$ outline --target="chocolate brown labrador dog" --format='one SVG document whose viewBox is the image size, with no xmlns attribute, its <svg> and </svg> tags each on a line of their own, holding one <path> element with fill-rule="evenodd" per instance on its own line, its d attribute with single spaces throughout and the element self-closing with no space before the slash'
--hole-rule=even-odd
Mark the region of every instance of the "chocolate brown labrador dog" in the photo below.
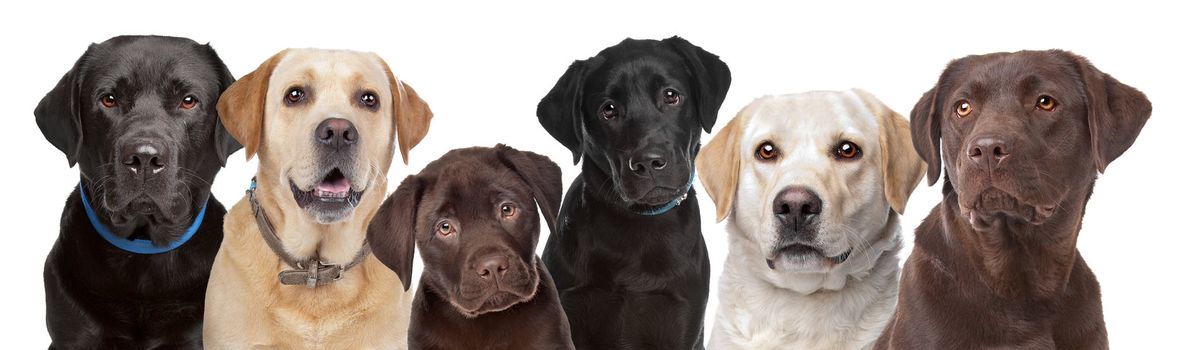
<svg viewBox="0 0 1179 350">
<path fill-rule="evenodd" d="M 408 289 L 411 274 L 415 240 L 421 252 L 424 268 L 413 304 L 408 342 L 411 349 L 573 349 L 568 322 L 559 302 L 552 278 L 536 254 L 542 215 L 553 232 L 562 189 L 560 167 L 544 156 L 498 145 L 494 148 L 477 147 L 453 150 L 428 165 L 417 175 L 408 176 L 382 205 L 368 228 L 367 235 L 374 255 L 396 272 Z"/>
<path fill-rule="evenodd" d="M 973 349 L 977 348 L 1066 349 L 1108 349 L 1098 283 L 1075 247 L 1085 208 L 1098 174 L 1132 145 L 1151 112 L 1151 105 L 1143 93 L 1096 69 L 1087 59 L 1063 50 L 993 53 L 951 61 L 934 88 L 924 94 L 912 111 L 912 134 L 916 150 L 927 163 L 929 184 L 936 182 L 945 160 L 944 199 L 917 229 L 914 248 L 903 269 L 897 311 L 875 346 L 879 349 Z"/>
</svg>

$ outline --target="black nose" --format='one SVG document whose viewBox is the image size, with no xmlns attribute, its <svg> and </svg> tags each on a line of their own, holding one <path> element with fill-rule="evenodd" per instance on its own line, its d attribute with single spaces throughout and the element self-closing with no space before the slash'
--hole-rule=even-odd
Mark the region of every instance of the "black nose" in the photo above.
<svg viewBox="0 0 1179 350">
<path fill-rule="evenodd" d="M 486 257 L 475 266 L 480 277 L 486 279 L 490 279 L 501 280 L 504 276 L 509 266 L 508 260 L 506 256 L 499 254 Z"/>
<path fill-rule="evenodd" d="M 1006 141 L 993 137 L 977 137 L 970 145 L 967 151 L 968 157 L 978 166 L 990 170 L 997 168 L 1003 163 L 1000 163 L 1010 155 L 1010 148 Z"/>
<path fill-rule="evenodd" d="M 668 163 L 661 154 L 654 152 L 644 152 L 628 160 L 628 169 L 639 175 L 643 175 L 650 171 L 658 171 L 664 169 Z"/>
<path fill-rule="evenodd" d="M 121 148 L 119 159 L 132 173 L 146 177 L 151 177 L 163 170 L 167 165 L 168 149 L 159 142 L 141 140 L 124 144 Z"/>
<path fill-rule="evenodd" d="M 774 212 L 781 222 L 797 231 L 802 227 L 813 223 L 822 210 L 822 201 L 816 193 L 809 189 L 803 187 L 793 186 L 789 186 L 778 194 L 773 203 Z"/>
<path fill-rule="evenodd" d="M 356 144 L 359 139 L 359 135 L 353 124 L 347 120 L 339 118 L 329 118 L 320 123 L 315 132 L 316 139 L 322 144 L 332 148 L 339 149 Z"/>
</svg>

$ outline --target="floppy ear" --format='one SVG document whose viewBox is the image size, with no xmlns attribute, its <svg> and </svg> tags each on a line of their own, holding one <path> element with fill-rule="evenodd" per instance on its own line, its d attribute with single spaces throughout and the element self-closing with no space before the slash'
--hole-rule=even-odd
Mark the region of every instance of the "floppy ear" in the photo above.
<svg viewBox="0 0 1179 350">
<path fill-rule="evenodd" d="M 582 110 L 582 94 L 585 75 L 599 64 L 600 60 L 592 59 L 586 60 L 581 60 L 573 62 L 546 96 L 539 103 L 537 107 L 537 116 L 540 123 L 549 134 L 572 152 L 574 164 L 578 163 L 582 155 L 583 149 L 583 126 L 584 116 Z"/>
<path fill-rule="evenodd" d="M 233 153 L 242 148 L 242 146 L 226 129 L 221 121 L 218 113 L 214 109 L 214 145 L 216 150 L 216 154 L 223 168 L 226 164 L 227 158 Z M 217 71 L 219 84 L 218 92 L 222 93 L 236 81 L 228 68 L 209 44 L 202 45 L 206 50 L 209 56 L 210 61 L 215 63 L 214 69 Z"/>
<path fill-rule="evenodd" d="M 417 208 L 423 193 L 421 181 L 415 176 L 411 175 L 406 177 L 395 191 L 382 204 L 369 224 L 366 233 L 366 237 L 374 256 L 398 275 L 405 290 L 408 290 L 411 282 L 415 243 L 416 217 Z"/>
<path fill-rule="evenodd" d="M 688 70 L 693 79 L 692 84 L 694 96 L 690 96 L 695 102 L 697 110 L 701 119 L 700 124 L 705 131 L 710 133 L 713 126 L 716 122 L 720 107 L 727 94 L 731 81 L 731 74 L 728 66 L 715 55 L 704 50 L 677 36 L 673 36 L 662 41 L 673 46 L 680 55 L 689 62 Z"/>
<path fill-rule="evenodd" d="M 940 77 L 938 84 L 924 94 L 912 109 L 910 119 L 912 123 L 911 134 L 911 142 L 916 152 L 927 164 L 927 181 L 930 186 L 936 183 L 942 169 L 940 148 L 941 134 L 940 118 L 941 114 L 938 92 L 941 87 L 942 82 Z"/>
<path fill-rule="evenodd" d="M 1132 87 L 1121 83 L 1113 77 L 1098 70 L 1084 57 L 1065 51 L 1058 51 L 1069 56 L 1080 73 L 1086 95 L 1087 109 L 1093 156 L 1099 172 L 1104 172 L 1107 166 L 1122 154 L 1133 144 L 1152 111 L 1152 104 L 1143 93 Z"/>
<path fill-rule="evenodd" d="M 926 171 L 925 165 L 914 148 L 909 123 L 899 114 L 886 106 L 874 96 L 867 92 L 859 89 L 852 90 L 876 117 L 880 128 L 879 137 L 879 142 L 881 149 L 880 159 L 886 198 L 893 209 L 898 213 L 903 214 L 910 195 L 915 188 Z"/>
<path fill-rule="evenodd" d="M 217 109 L 222 125 L 236 141 L 241 143 L 245 147 L 247 160 L 251 159 L 257 152 L 261 139 L 267 93 L 270 78 L 274 68 L 286 54 L 285 50 L 274 55 L 264 62 L 255 70 L 235 82 L 221 95 L 217 104 Z"/>
<path fill-rule="evenodd" d="M 73 167 L 76 163 L 81 149 L 83 135 L 81 121 L 81 113 L 82 103 L 80 94 L 81 82 L 79 76 L 81 67 L 96 45 L 92 44 L 82 56 L 77 60 L 72 68 L 62 77 L 54 88 L 44 96 L 34 111 L 36 122 L 44 137 L 58 149 L 66 155 L 69 166 Z"/>
<path fill-rule="evenodd" d="M 431 110 L 427 103 L 419 97 L 415 90 L 409 85 L 397 79 L 386 63 L 382 60 L 381 62 L 392 85 L 390 88 L 394 95 L 394 117 L 396 136 L 404 164 L 408 164 L 408 154 L 427 134 L 433 115 Z"/>
<path fill-rule="evenodd" d="M 548 225 L 551 234 L 556 234 L 556 220 L 560 205 L 562 192 L 561 173 L 560 167 L 545 156 L 531 152 L 517 150 L 503 144 L 498 144 L 495 149 L 498 158 L 521 177 L 528 186 L 539 207 L 540 211 Z"/>
<path fill-rule="evenodd" d="M 707 145 L 703 146 L 696 158 L 696 167 L 701 181 L 707 193 L 714 201 L 716 209 L 716 223 L 723 220 L 731 213 L 739 176 L 741 153 L 740 145 L 748 115 L 754 112 L 756 101 L 741 110 L 738 115 L 720 130 Z"/>
</svg>

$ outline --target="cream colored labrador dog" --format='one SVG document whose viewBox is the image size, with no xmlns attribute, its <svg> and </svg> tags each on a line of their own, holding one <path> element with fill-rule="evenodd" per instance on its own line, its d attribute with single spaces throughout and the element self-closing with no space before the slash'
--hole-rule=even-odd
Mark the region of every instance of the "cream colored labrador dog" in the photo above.
<svg viewBox="0 0 1179 350">
<path fill-rule="evenodd" d="M 247 158 L 257 153 L 259 162 L 255 188 L 233 207 L 225 217 L 225 238 L 214 263 L 206 299 L 204 345 L 211 349 L 273 348 L 280 349 L 378 349 L 405 348 L 411 297 L 398 276 L 370 255 L 365 240 L 366 227 L 384 198 L 387 172 L 393 157 L 393 140 L 397 140 L 403 159 L 407 161 L 408 151 L 424 137 L 433 114 L 410 86 L 398 80 L 378 56 L 370 53 L 309 49 L 290 49 L 277 54 L 231 86 L 222 96 L 217 107 L 225 127 L 246 148 Z"/>
<path fill-rule="evenodd" d="M 761 97 L 747 106 L 702 149 L 697 164 L 703 185 L 716 204 L 718 222 L 732 215 L 728 223 L 730 249 L 719 284 L 720 303 L 708 349 L 858 349 L 870 347 L 891 315 L 897 301 L 898 251 L 901 245 L 899 215 L 926 168 L 912 146 L 908 122 L 871 95 L 859 90 L 840 92 L 821 92 Z"/>
</svg>

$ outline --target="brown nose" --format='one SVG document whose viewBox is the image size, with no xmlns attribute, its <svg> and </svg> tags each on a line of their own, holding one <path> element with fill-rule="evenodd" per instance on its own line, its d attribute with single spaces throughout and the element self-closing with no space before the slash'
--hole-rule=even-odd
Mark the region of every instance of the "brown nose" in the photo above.
<svg viewBox="0 0 1179 350">
<path fill-rule="evenodd" d="M 1002 163 L 1010 154 L 1010 147 L 1005 141 L 994 137 L 977 137 L 970 145 L 967 151 L 968 157 L 979 167 L 984 169 L 991 170 L 998 168 Z"/>
<path fill-rule="evenodd" d="M 815 219 L 822 211 L 822 201 L 814 191 L 803 187 L 795 186 L 789 186 L 778 194 L 773 203 L 773 209 L 775 214 L 783 224 L 797 231 L 803 227 L 814 223 Z"/>
<path fill-rule="evenodd" d="M 500 280 L 504 277 L 509 266 L 508 260 L 506 256 L 500 255 L 495 255 L 486 257 L 476 266 L 478 274 L 481 278 Z"/>
<path fill-rule="evenodd" d="M 316 139 L 322 144 L 331 148 L 340 149 L 353 145 L 359 140 L 359 135 L 353 124 L 347 120 L 339 118 L 329 118 L 320 123 L 315 132 Z"/>
</svg>

